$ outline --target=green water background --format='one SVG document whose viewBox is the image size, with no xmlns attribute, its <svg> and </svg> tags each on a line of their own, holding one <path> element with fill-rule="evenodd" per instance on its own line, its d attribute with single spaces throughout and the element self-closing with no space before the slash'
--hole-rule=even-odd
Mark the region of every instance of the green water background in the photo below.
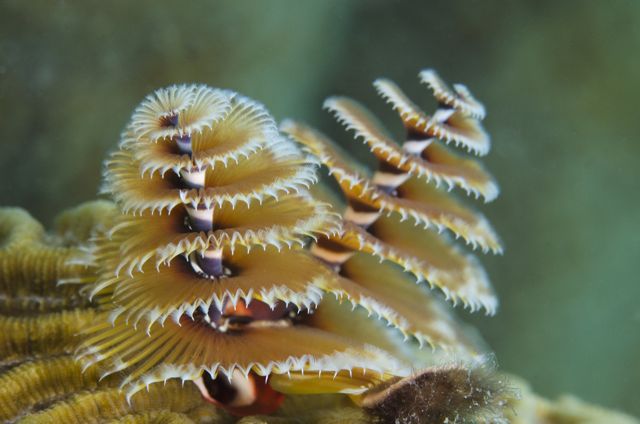
<svg viewBox="0 0 640 424">
<path fill-rule="evenodd" d="M 347 94 L 366 103 L 400 134 L 398 122 L 375 94 L 369 82 L 382 75 L 394 79 L 417 100 L 431 108 L 428 92 L 417 84 L 418 69 L 435 67 L 446 80 L 466 83 L 489 110 L 486 127 L 493 137 L 493 152 L 484 160 L 502 186 L 500 199 L 482 208 L 505 240 L 506 255 L 484 260 L 501 300 L 500 312 L 494 318 L 458 314 L 477 325 L 496 353 L 502 368 L 527 378 L 545 397 L 571 392 L 591 401 L 640 415 L 640 330 L 639 282 L 640 246 L 640 174 L 638 160 L 640 152 L 640 0 L 542 1 L 364 1 L 330 0 L 232 1 L 0 1 L 0 186 L 0 205 L 21 205 L 48 224 L 59 210 L 96 197 L 103 157 L 114 145 L 133 107 L 151 90 L 176 82 L 199 82 L 234 89 L 264 102 L 278 119 L 296 117 L 324 129 L 362 161 L 370 160 L 363 147 L 344 133 L 320 107 L 326 95 Z"/>
</svg>

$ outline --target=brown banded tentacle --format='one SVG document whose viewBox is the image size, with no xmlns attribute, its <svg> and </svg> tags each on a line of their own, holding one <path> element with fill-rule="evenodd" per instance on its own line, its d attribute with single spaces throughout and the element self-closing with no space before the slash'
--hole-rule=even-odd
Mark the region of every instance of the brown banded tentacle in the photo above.
<svg viewBox="0 0 640 424">
<path fill-rule="evenodd" d="M 484 106 L 477 100 L 473 96 L 467 87 L 461 84 L 453 84 L 453 90 L 449 88 L 445 82 L 441 79 L 435 70 L 431 69 L 426 69 L 419 72 L 419 76 L 420 82 L 427 85 L 432 91 L 434 96 L 441 106 L 459 110 L 472 117 L 481 120 L 485 118 L 486 114 Z"/>
<path fill-rule="evenodd" d="M 342 246 L 334 242 L 333 240 L 325 238 L 321 238 L 318 242 L 311 246 L 310 252 L 317 258 L 328 265 L 332 269 L 338 272 L 343 264 L 354 254 L 354 251 L 350 248 Z"/>
<path fill-rule="evenodd" d="M 338 234 L 342 224 L 330 206 L 314 199 L 307 190 L 315 181 L 315 159 L 305 155 L 294 142 L 280 134 L 273 120 L 262 106 L 232 92 L 220 91 L 229 104 L 212 125 L 202 121 L 202 115 L 189 112 L 197 100 L 188 96 L 181 100 L 173 93 L 153 95 L 134 117 L 146 122 L 129 124 L 119 148 L 108 161 L 104 188 L 114 196 L 124 214 L 105 237 L 95 239 L 94 260 L 102 265 L 97 281 L 89 289 L 92 295 L 112 302 L 106 325 L 98 321 L 90 330 L 77 356 L 87 365 L 98 365 L 103 376 L 124 372 L 123 384 L 129 396 L 152 383 L 173 378 L 201 381 L 206 371 L 215 387 L 219 378 L 232 379 L 230 391 L 257 387 L 251 376 L 253 372 L 264 377 L 280 373 L 315 371 L 336 371 L 357 367 L 367 370 L 369 362 L 384 371 L 382 353 L 372 353 L 362 360 L 357 353 L 369 349 L 305 326 L 306 315 L 312 313 L 326 291 L 332 291 L 330 270 L 303 249 L 313 240 Z M 310 339 L 296 348 L 283 342 L 288 334 Z M 234 342 L 256 346 L 244 357 L 232 348 Z M 179 104 L 162 113 L 162 102 Z M 255 407 L 263 397 L 257 396 L 247 406 Z M 188 131 L 180 127 L 183 123 L 194 126 Z M 239 406 L 231 402 L 223 406 L 230 408 Z M 278 407 L 275 399 L 268 408 Z M 269 391 L 261 387 L 262 396 Z"/>
<path fill-rule="evenodd" d="M 223 250 L 218 248 L 210 248 L 199 254 L 193 253 L 189 256 L 189 261 L 192 268 L 199 276 L 210 279 L 216 279 L 230 274 L 231 272 L 228 268 L 223 265 Z"/>
<path fill-rule="evenodd" d="M 484 118 L 484 108 L 474 99 L 475 104 L 482 108 L 482 114 L 475 106 L 456 95 L 450 94 L 435 96 L 439 106 L 432 115 L 428 115 L 410 100 L 395 83 L 386 79 L 378 79 L 373 83 L 376 89 L 381 96 L 394 107 L 399 114 L 406 128 L 426 139 L 434 137 L 440 141 L 447 144 L 451 143 L 465 148 L 469 151 L 483 156 L 488 153 L 490 146 L 490 141 L 489 137 L 480 124 L 480 120 Z M 437 90 L 433 92 L 443 94 Z"/>
<path fill-rule="evenodd" d="M 147 139 L 155 143 L 166 138 L 174 138 L 201 132 L 206 128 L 210 128 L 213 124 L 225 116 L 230 106 L 227 95 L 221 90 L 216 90 L 204 85 L 174 85 L 162 90 L 158 90 L 148 96 L 134 112 L 131 123 L 131 127 L 137 139 Z"/>
<path fill-rule="evenodd" d="M 348 98 L 334 97 L 327 99 L 325 106 L 342 124 L 365 143 L 378 160 L 380 166 L 370 179 L 360 179 L 355 171 L 341 163 L 331 141 L 319 133 L 300 124 L 286 121 L 282 128 L 310 149 L 323 163 L 338 182 L 349 205 L 343 215 L 344 219 L 358 225 L 369 235 L 365 237 L 349 235 L 349 231 L 329 242 L 322 242 L 313 252 L 338 269 L 352 257 L 347 250 L 363 251 L 397 263 L 421 280 L 425 279 L 433 286 L 438 287 L 455 303 L 459 300 L 472 310 L 483 307 L 490 313 L 495 312 L 496 300 L 482 268 L 474 257 L 462 254 L 457 248 L 449 247 L 450 241 L 446 234 L 439 234 L 446 228 L 472 246 L 499 253 L 502 249 L 499 238 L 483 216 L 461 204 L 439 187 L 444 182 L 449 189 L 457 185 L 469 194 L 481 195 L 488 201 L 497 197 L 498 189 L 493 180 L 475 160 L 460 156 L 445 146 L 450 140 L 482 155 L 489 149 L 488 138 L 480 126 L 479 119 L 484 118 L 484 108 L 474 99 L 466 88 L 458 86 L 452 91 L 431 71 L 425 71 L 420 75 L 433 91 L 439 106 L 432 115 L 426 115 L 395 83 L 385 79 L 375 80 L 374 86 L 399 114 L 407 130 L 405 142 L 399 145 L 365 107 Z M 421 229 L 406 231 L 403 227 L 398 237 L 381 211 L 400 220 L 392 225 L 404 227 L 408 218 L 429 232 L 429 237 L 420 242 Z"/>
<path fill-rule="evenodd" d="M 265 251 L 255 249 L 248 253 L 242 251 L 227 255 L 226 265 L 233 272 L 214 281 L 203 277 L 193 271 L 193 266 L 183 257 L 176 258 L 170 265 L 162 265 L 156 273 L 153 264 L 146 264 L 141 271 L 130 277 L 123 276 L 113 282 L 112 301 L 118 305 L 127 305 L 126 309 L 118 310 L 118 314 L 134 325 L 140 321 L 150 326 L 156 323 L 163 324 L 168 318 L 179 324 L 182 315 L 192 316 L 199 310 L 206 314 L 214 308 L 221 310 L 230 303 L 235 307 L 243 300 L 252 309 L 255 302 L 261 301 L 274 309 L 282 299 L 302 309 L 311 309 L 321 301 L 326 283 L 329 277 L 327 269 L 307 254 L 299 251 L 280 251 L 272 248 Z"/>
<path fill-rule="evenodd" d="M 402 173 L 404 165 L 411 161 L 411 157 L 403 153 L 389 137 L 373 116 L 362 106 L 352 100 L 344 98 L 331 98 L 326 103 L 326 107 L 333 112 L 344 125 L 355 131 L 357 137 L 362 137 L 381 162 L 385 163 L 383 171 L 387 173 L 387 168 L 396 169 L 396 172 Z M 462 212 L 464 208 L 456 207 L 455 217 L 450 218 L 443 215 L 443 219 L 440 219 L 438 214 L 433 215 L 428 219 L 438 225 L 446 226 L 458 236 L 463 236 L 472 246 L 477 244 L 485 248 L 490 248 L 495 251 L 500 251 L 499 243 L 488 223 L 483 223 L 477 228 L 478 234 L 474 233 L 472 226 L 465 223 L 465 219 L 461 219 L 457 212 Z M 394 198 L 398 198 L 397 202 L 403 201 L 401 196 L 391 196 L 381 195 L 388 198 L 384 203 L 391 204 L 395 202 Z M 439 197 L 447 197 L 446 192 Z M 411 213 L 418 216 L 421 212 Z M 437 208 L 442 202 L 436 203 Z M 465 212 L 467 216 L 472 214 Z M 451 212 L 447 210 L 445 214 Z M 462 226 L 458 226 L 459 221 Z"/>
<path fill-rule="evenodd" d="M 432 159 L 432 154 L 424 154 L 434 149 L 439 152 L 447 150 L 442 142 L 429 142 L 420 155 L 408 154 L 401 146 L 396 143 L 386 130 L 366 108 L 354 100 L 342 97 L 332 97 L 325 102 L 325 106 L 348 128 L 354 131 L 356 138 L 361 138 L 369 147 L 372 152 L 379 160 L 397 169 L 425 179 L 439 185 L 444 182 L 450 188 L 457 186 L 468 192 L 483 196 L 487 200 L 493 200 L 497 194 L 497 187 L 491 176 L 475 161 L 470 159 L 464 160 L 451 153 L 445 157 L 441 154 Z M 436 137 L 436 134 L 427 134 L 415 128 L 415 122 L 422 122 L 423 118 L 415 119 L 404 118 L 411 141 L 423 139 L 428 140 Z M 414 143 L 411 147 L 417 148 Z M 432 118 L 428 120 L 435 122 Z"/>
<path fill-rule="evenodd" d="M 107 375 L 127 369 L 128 376 L 124 381 L 130 395 L 155 382 L 173 378 L 181 378 L 185 380 L 197 380 L 205 369 L 214 378 L 220 375 L 228 377 L 237 369 L 246 375 L 251 370 L 263 376 L 301 372 L 335 372 L 348 365 L 381 372 L 391 371 L 387 366 L 399 367 L 392 372 L 402 372 L 402 366 L 382 352 L 373 348 L 363 348 L 335 335 L 305 326 L 275 325 L 263 322 L 256 322 L 246 325 L 240 333 L 220 332 L 195 319 L 184 317 L 180 325 L 169 321 L 162 327 L 153 328 L 150 338 L 142 331 L 137 331 L 122 320 L 117 320 L 113 326 L 107 323 L 101 324 L 86 342 L 85 346 L 114 344 L 118 348 L 99 351 L 85 350 L 79 358 L 89 364 L 100 363 L 112 365 L 102 371 Z M 127 341 L 124 345 L 119 342 L 121 336 Z M 190 352 L 189 356 L 182 355 L 184 350 Z"/>
</svg>

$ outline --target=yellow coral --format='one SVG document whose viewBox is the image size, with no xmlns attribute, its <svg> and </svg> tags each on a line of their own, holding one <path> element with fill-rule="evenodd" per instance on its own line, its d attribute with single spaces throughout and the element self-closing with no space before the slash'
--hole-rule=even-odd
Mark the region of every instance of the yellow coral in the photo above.
<svg viewBox="0 0 640 424">
<path fill-rule="evenodd" d="M 192 418 L 197 419 L 201 422 L 222 422 L 221 414 L 212 407 L 204 409 L 197 388 L 192 385 L 183 385 L 175 381 L 169 381 L 166 385 L 154 386 L 143 396 L 135 397 L 129 402 L 123 392 L 116 388 L 108 388 L 96 390 L 92 392 L 81 392 L 57 403 L 49 408 L 26 417 L 21 422 L 25 424 L 107 422 L 133 422 L 130 420 L 144 420 L 145 414 L 149 419 L 158 416 L 183 417 L 183 422 L 194 422 Z"/>
</svg>

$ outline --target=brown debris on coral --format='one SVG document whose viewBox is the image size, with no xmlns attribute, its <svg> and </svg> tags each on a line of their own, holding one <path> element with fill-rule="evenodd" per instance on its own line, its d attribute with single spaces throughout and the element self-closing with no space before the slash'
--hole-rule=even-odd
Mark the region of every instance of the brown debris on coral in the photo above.
<svg viewBox="0 0 640 424">
<path fill-rule="evenodd" d="M 374 422 L 385 423 L 419 424 L 436 423 L 473 423 L 482 422 L 499 424 L 507 422 L 503 415 L 503 410 L 508 400 L 512 397 L 504 382 L 494 377 L 491 372 L 481 366 L 471 367 L 461 366 L 432 367 L 422 371 L 409 378 L 390 380 L 370 391 L 363 398 L 362 406 L 374 418 Z"/>
</svg>

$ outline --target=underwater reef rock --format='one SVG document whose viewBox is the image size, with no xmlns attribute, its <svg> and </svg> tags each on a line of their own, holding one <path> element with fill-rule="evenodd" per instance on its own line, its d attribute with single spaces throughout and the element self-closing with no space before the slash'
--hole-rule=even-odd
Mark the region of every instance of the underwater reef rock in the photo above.
<svg viewBox="0 0 640 424">
<path fill-rule="evenodd" d="M 149 95 L 134 112 L 117 149 L 106 161 L 104 189 L 116 202 L 94 201 L 61 214 L 51 234 L 20 208 L 0 209 L 1 367 L 0 418 L 9 422 L 254 422 L 505 423 L 515 397 L 505 378 L 486 365 L 486 348 L 474 334 L 451 315 L 444 299 L 493 314 L 498 303 L 480 262 L 457 245 L 452 235 L 484 251 L 501 252 L 500 241 L 486 219 L 448 193 L 455 187 L 488 201 L 496 198 L 499 188 L 479 163 L 446 146 L 457 145 L 477 154 L 487 154 L 490 140 L 480 125 L 485 109 L 462 84 L 450 88 L 430 69 L 419 74 L 439 104 L 432 116 L 423 112 L 389 80 L 377 80 L 374 86 L 399 114 L 409 134 L 402 144 L 396 143 L 362 105 L 345 98 L 330 98 L 324 105 L 361 138 L 380 162 L 372 177 L 347 160 L 333 143 L 316 130 L 290 120 L 278 127 L 264 106 L 237 93 L 201 85 L 171 86 Z M 317 185 L 316 167 L 320 162 L 336 180 L 348 205 L 339 213 L 341 201 Z M 562 415 L 549 404 L 541 413 L 551 422 Z"/>
</svg>

